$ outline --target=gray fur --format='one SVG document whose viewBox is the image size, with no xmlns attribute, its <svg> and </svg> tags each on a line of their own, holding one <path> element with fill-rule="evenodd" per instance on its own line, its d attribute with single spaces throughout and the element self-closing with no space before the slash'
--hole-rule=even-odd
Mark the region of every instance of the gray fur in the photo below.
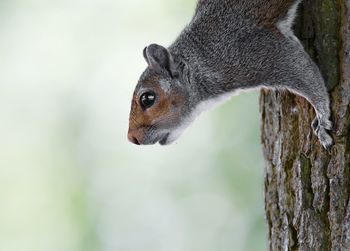
<svg viewBox="0 0 350 251">
<path fill-rule="evenodd" d="M 323 79 L 318 68 L 305 51 L 301 44 L 292 32 L 291 26 L 294 19 L 295 9 L 300 0 L 278 0 L 292 3 L 289 11 L 270 27 L 261 25 L 260 20 L 264 14 L 255 9 L 266 4 L 269 0 L 199 0 L 195 15 L 190 23 L 168 49 L 171 59 L 172 65 L 167 67 L 172 69 L 176 68 L 179 76 L 172 78 L 163 76 L 165 82 L 176 89 L 179 84 L 183 86 L 179 90 L 187 101 L 182 109 L 183 118 L 190 118 L 203 101 L 213 100 L 227 94 L 243 89 L 251 89 L 259 87 L 274 88 L 284 88 L 304 97 L 312 104 L 316 111 L 317 117 L 313 123 L 313 127 L 316 134 L 325 148 L 329 148 L 333 142 L 327 131 L 332 128 L 329 97 Z M 139 87 L 142 86 L 142 79 L 146 79 L 151 69 L 147 69 L 139 83 Z M 185 119 L 178 123 L 174 128 L 179 127 Z"/>
</svg>

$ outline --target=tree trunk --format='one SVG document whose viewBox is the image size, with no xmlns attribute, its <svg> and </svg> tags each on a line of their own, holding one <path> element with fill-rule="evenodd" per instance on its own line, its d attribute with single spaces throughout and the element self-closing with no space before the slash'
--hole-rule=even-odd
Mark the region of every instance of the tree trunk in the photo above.
<svg viewBox="0 0 350 251">
<path fill-rule="evenodd" d="M 265 197 L 266 218 L 269 229 L 269 248 L 274 251 L 295 250 L 335 250 L 350 250 L 350 105 L 350 0 L 305 0 L 299 10 L 299 17 L 296 26 L 296 32 L 306 49 L 318 64 L 326 81 L 331 94 L 332 106 L 332 120 L 335 125 L 332 133 L 335 143 L 330 152 L 323 149 L 310 126 L 315 114 L 314 110 L 305 99 L 283 91 L 271 91 L 263 90 L 261 94 L 262 140 L 266 162 Z"/>
</svg>

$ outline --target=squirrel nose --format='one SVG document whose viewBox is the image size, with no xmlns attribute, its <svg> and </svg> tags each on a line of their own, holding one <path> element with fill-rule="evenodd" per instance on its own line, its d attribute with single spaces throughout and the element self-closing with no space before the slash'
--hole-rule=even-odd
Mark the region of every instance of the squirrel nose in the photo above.
<svg viewBox="0 0 350 251">
<path fill-rule="evenodd" d="M 140 143 L 136 136 L 137 135 L 134 135 L 133 131 L 129 130 L 128 135 L 128 140 L 132 143 L 138 145 L 140 145 Z"/>
</svg>

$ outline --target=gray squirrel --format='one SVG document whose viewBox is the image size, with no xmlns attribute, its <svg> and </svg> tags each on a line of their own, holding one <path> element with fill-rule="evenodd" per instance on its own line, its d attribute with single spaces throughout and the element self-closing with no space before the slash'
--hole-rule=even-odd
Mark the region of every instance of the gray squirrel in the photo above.
<svg viewBox="0 0 350 251">
<path fill-rule="evenodd" d="M 307 99 L 316 111 L 316 116 L 311 125 L 320 142 L 327 150 L 333 145 L 333 140 L 328 131 L 332 127 L 329 95 L 319 69 L 306 52 L 301 44 L 292 31 L 292 26 L 300 0 L 199 0 L 192 20 L 183 30 L 173 44 L 166 48 L 156 44 L 151 44 L 144 49 L 143 54 L 148 66 L 141 76 L 134 92 L 129 121 L 128 139 L 133 143 L 139 145 L 145 145 L 154 144 L 158 142 L 162 145 L 170 144 L 177 139 L 188 125 L 203 111 L 215 104 L 224 101 L 239 90 L 254 89 L 261 87 L 273 89 L 286 89 Z"/>
</svg>

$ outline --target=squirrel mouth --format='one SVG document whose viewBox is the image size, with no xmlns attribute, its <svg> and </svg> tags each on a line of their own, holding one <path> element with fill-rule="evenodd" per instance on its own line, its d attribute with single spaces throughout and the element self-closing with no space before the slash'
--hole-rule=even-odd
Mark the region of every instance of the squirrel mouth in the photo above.
<svg viewBox="0 0 350 251">
<path fill-rule="evenodd" d="M 168 140 L 168 138 L 170 134 L 171 133 L 166 133 L 165 135 L 159 142 L 160 145 L 166 145 Z"/>
</svg>

